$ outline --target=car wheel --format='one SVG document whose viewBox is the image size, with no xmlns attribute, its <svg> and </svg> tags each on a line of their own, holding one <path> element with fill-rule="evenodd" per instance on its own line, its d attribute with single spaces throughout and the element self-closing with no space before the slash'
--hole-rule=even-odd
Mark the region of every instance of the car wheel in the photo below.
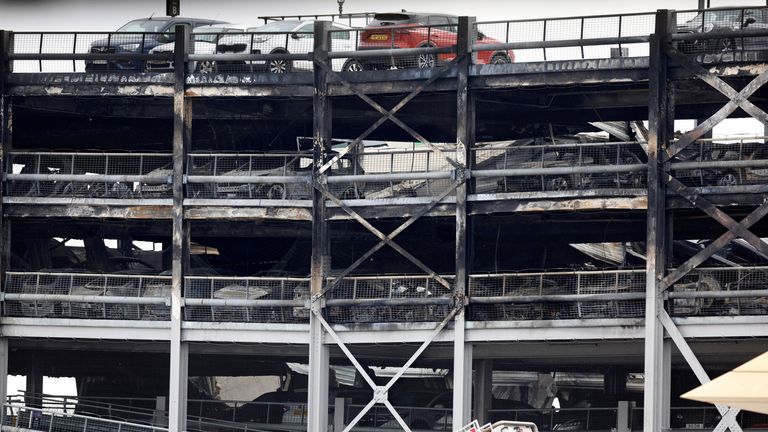
<svg viewBox="0 0 768 432">
<path fill-rule="evenodd" d="M 567 177 L 557 176 L 558 177 L 553 177 L 546 179 L 545 184 L 545 189 L 548 191 L 563 191 L 569 189 L 569 182 Z"/>
<path fill-rule="evenodd" d="M 266 194 L 266 198 L 276 200 L 282 200 L 286 198 L 286 190 L 284 185 L 280 184 L 273 184 L 268 190 Z"/>
<path fill-rule="evenodd" d="M 364 198 L 363 193 L 355 187 L 350 187 L 342 193 L 341 198 L 343 200 L 356 199 L 360 199 Z"/>
<path fill-rule="evenodd" d="M 358 72 L 366 70 L 365 66 L 357 59 L 348 59 L 344 64 L 341 71 L 350 72 Z"/>
<path fill-rule="evenodd" d="M 290 60 L 280 59 L 276 59 L 268 61 L 268 69 L 270 73 L 277 74 L 283 74 L 291 72 L 292 64 Z"/>
<path fill-rule="evenodd" d="M 723 173 L 718 177 L 717 182 L 717 186 L 736 186 L 741 184 L 741 177 L 738 172 L 732 171 L 728 171 Z"/>
<path fill-rule="evenodd" d="M 418 55 L 416 63 L 417 67 L 420 69 L 434 68 L 436 64 L 436 58 L 435 54 L 422 54 Z M 430 46 L 426 46 L 421 48 L 432 47 Z"/>
<path fill-rule="evenodd" d="M 502 64 L 506 64 L 511 63 L 510 59 L 507 55 L 502 53 L 503 54 L 497 54 L 493 55 L 490 61 L 490 64 L 495 64 L 493 65 Z"/>
<path fill-rule="evenodd" d="M 196 72 L 203 74 L 209 74 L 214 73 L 215 69 L 215 63 L 212 61 L 201 61 L 203 62 L 198 62 L 196 68 Z"/>
</svg>

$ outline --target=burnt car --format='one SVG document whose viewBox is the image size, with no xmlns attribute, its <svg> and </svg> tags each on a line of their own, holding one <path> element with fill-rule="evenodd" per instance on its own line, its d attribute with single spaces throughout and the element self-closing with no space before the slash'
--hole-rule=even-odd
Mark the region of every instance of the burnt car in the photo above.
<svg viewBox="0 0 768 432">
<path fill-rule="evenodd" d="M 714 142 L 704 141 L 689 145 L 676 155 L 673 162 L 720 162 L 768 160 L 768 146 L 761 142 L 748 142 L 744 141 L 728 142 Z M 673 176 L 685 185 L 694 187 L 699 186 L 733 186 L 745 184 L 760 184 L 768 180 L 768 169 L 758 166 L 726 167 L 707 166 L 699 168 L 691 169 L 673 169 Z"/>
<path fill-rule="evenodd" d="M 396 49 L 434 47 L 440 48 L 457 46 L 458 17 L 446 14 L 412 12 L 404 10 L 400 12 L 377 13 L 361 34 L 358 49 L 362 50 L 379 49 Z M 455 53 L 423 53 L 415 56 L 411 55 L 348 60 L 343 70 L 351 71 L 398 68 L 432 68 L 455 57 Z M 514 53 L 510 50 L 496 50 L 494 51 L 478 51 L 474 62 L 480 64 L 502 64 L 514 62 Z M 476 43 L 481 44 L 496 44 L 500 42 L 479 32 Z"/>
<path fill-rule="evenodd" d="M 741 8 L 737 9 L 731 8 L 715 8 L 702 11 L 692 19 L 678 26 L 676 30 L 677 34 L 704 34 L 721 35 L 723 37 L 678 41 L 677 49 L 686 54 L 709 54 L 742 50 L 763 50 L 768 48 L 768 37 L 739 37 L 738 32 L 746 29 L 750 30 L 765 29 L 768 25 L 768 10 L 761 8 Z"/>
</svg>

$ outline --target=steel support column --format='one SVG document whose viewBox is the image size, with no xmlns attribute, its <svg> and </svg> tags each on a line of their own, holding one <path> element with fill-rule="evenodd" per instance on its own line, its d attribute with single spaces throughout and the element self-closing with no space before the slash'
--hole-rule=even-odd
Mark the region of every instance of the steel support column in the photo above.
<svg viewBox="0 0 768 432">
<path fill-rule="evenodd" d="M 493 360 L 489 359 L 475 361 L 474 386 L 474 405 L 473 403 L 474 416 L 482 425 L 490 421 L 489 414 L 491 407 L 492 400 L 493 368 Z"/>
<path fill-rule="evenodd" d="M 5 170 L 6 159 L 10 144 L 11 126 L 10 109 L 11 105 L 10 100 L 6 95 L 6 88 L 5 83 L 7 74 L 10 70 L 7 56 L 10 49 L 10 32 L 0 31 L 0 169 Z M 2 203 L 2 198 L 5 193 L 5 183 L 0 180 L 0 291 L 5 292 L 5 273 L 8 268 L 10 253 L 10 223 L 5 219 L 4 207 Z M 7 383 L 9 356 L 9 348 L 8 339 L 0 336 L 0 395 L 4 400 L 8 393 Z"/>
<path fill-rule="evenodd" d="M 664 397 L 663 370 L 664 351 L 663 336 L 663 327 L 658 317 L 663 308 L 663 302 L 661 281 L 664 276 L 667 249 L 666 192 L 663 176 L 662 155 L 671 136 L 674 120 L 670 113 L 674 103 L 669 96 L 671 88 L 667 76 L 667 58 L 665 49 L 669 42 L 670 27 L 672 14 L 667 10 L 658 10 L 656 17 L 655 33 L 650 40 L 649 102 L 648 177 L 648 196 L 646 258 L 645 348 L 644 369 L 645 382 L 644 397 L 644 432 L 656 432 L 663 429 L 662 420 L 670 407 L 664 405 L 664 401 L 669 399 Z"/>
<path fill-rule="evenodd" d="M 472 346 L 465 340 L 465 309 L 469 277 L 470 251 L 471 251 L 467 205 L 468 187 L 467 179 L 471 165 L 474 140 L 474 108 L 468 83 L 469 69 L 471 62 L 471 47 L 474 40 L 475 18 L 459 17 L 457 40 L 457 113 L 456 125 L 457 139 L 456 143 L 457 169 L 457 180 L 461 181 L 456 188 L 456 207 L 455 274 L 454 291 L 455 305 L 458 309 L 454 323 L 453 401 L 453 419 L 454 427 L 466 424 L 471 420 L 472 380 Z"/>
<path fill-rule="evenodd" d="M 324 343 L 324 332 L 321 318 L 324 307 L 323 291 L 329 262 L 329 241 L 326 217 L 325 198 L 322 191 L 313 187 L 312 241 L 311 272 L 311 300 L 309 360 L 308 417 L 308 432 L 324 432 L 328 427 L 329 359 L 329 346 Z M 317 65 L 328 62 L 329 35 L 330 23 L 316 20 L 314 30 L 314 71 L 313 120 L 314 181 L 322 181 L 322 174 L 319 169 L 327 158 L 328 151 L 332 137 L 332 113 L 331 101 L 327 94 L 328 77 L 325 70 Z"/>
<path fill-rule="evenodd" d="M 188 251 L 188 221 L 184 221 L 183 212 L 184 186 L 183 181 L 187 151 L 191 134 L 191 110 L 190 101 L 185 99 L 186 61 L 188 32 L 185 26 L 176 26 L 174 53 L 175 81 L 173 103 L 174 118 L 173 131 L 173 197 L 172 220 L 172 250 L 171 313 L 169 409 L 169 432 L 182 432 L 186 430 L 188 347 L 181 339 L 181 324 L 183 317 L 183 283 Z"/>
</svg>

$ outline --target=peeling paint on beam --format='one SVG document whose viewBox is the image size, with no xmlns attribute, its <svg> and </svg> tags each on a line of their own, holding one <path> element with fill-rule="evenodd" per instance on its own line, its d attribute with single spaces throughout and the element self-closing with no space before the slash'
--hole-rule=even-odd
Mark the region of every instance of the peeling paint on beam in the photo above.
<svg viewBox="0 0 768 432">
<path fill-rule="evenodd" d="M 311 209 L 290 207 L 189 207 L 185 209 L 185 218 L 193 220 L 219 219 L 238 220 L 264 219 L 275 220 L 285 220 L 308 221 L 312 221 Z"/>
<path fill-rule="evenodd" d="M 26 205 L 4 205 L 5 216 L 12 218 L 20 218 L 31 217 L 42 218 L 55 217 L 78 218 L 96 218 L 103 219 L 108 218 L 131 219 L 171 219 L 171 206 L 134 206 L 118 207 L 110 205 L 102 205 L 98 206 L 90 205 L 48 205 L 44 206 Z"/>
</svg>

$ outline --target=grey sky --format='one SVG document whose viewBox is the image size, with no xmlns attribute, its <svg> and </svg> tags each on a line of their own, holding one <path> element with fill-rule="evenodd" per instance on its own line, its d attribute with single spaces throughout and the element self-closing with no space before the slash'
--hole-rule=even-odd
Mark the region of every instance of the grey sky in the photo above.
<svg viewBox="0 0 768 432">
<path fill-rule="evenodd" d="M 663 8 L 683 10 L 696 8 L 698 0 L 646 0 L 640 1 L 592 0 L 388 0 L 346 0 L 344 12 L 358 12 L 407 9 L 425 11 L 438 11 L 461 15 L 474 15 L 480 20 L 520 19 L 639 12 L 647 12 Z M 129 20 L 154 14 L 160 16 L 165 14 L 165 0 L 0 0 L 0 28 L 19 31 L 112 31 Z M 249 24 L 259 24 L 259 15 L 282 15 L 332 13 L 337 11 L 336 0 L 181 0 L 183 16 L 218 18 L 225 21 Z M 713 7 L 726 6 L 765 5 L 765 0 L 710 0 Z"/>
</svg>

